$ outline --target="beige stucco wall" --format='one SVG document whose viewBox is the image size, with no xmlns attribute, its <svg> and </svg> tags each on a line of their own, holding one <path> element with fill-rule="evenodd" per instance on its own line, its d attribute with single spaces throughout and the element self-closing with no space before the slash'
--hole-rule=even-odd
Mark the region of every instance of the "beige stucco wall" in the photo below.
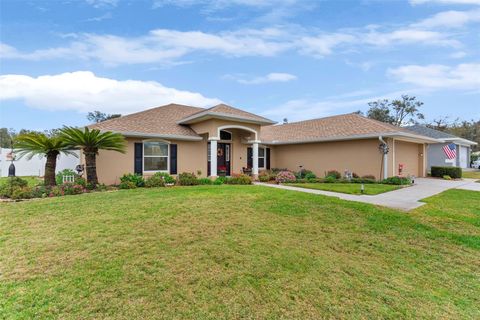
<svg viewBox="0 0 480 320">
<path fill-rule="evenodd" d="M 143 142 L 143 139 L 135 138 L 127 138 L 127 152 L 124 154 L 112 151 L 101 150 L 97 158 L 97 172 L 100 183 L 111 184 L 118 184 L 121 176 L 126 173 L 134 173 L 134 142 Z M 202 141 L 196 141 L 192 142 L 188 141 L 164 140 L 177 145 L 177 168 L 179 173 L 184 172 L 191 172 L 197 174 L 198 169 L 202 172 L 201 176 L 206 176 L 207 172 L 207 141 L 205 137 Z M 153 173 L 145 173 L 146 176 Z"/>
<path fill-rule="evenodd" d="M 290 170 L 299 170 L 300 164 L 304 168 L 312 171 L 319 176 L 324 176 L 325 172 L 329 170 L 337 170 L 343 173 L 347 169 L 360 175 L 365 175 L 370 174 L 379 177 L 380 173 L 382 157 L 378 149 L 378 139 L 367 139 L 365 140 L 359 140 L 328 142 L 304 144 L 287 145 L 275 146 L 273 150 L 272 163 L 272 167 L 282 168 L 286 168 Z"/>
<path fill-rule="evenodd" d="M 248 128 L 257 132 L 258 134 L 260 131 L 260 125 L 253 124 L 247 123 L 243 123 L 232 121 L 217 119 L 212 119 L 204 121 L 195 124 L 189 125 L 196 133 L 201 134 L 207 133 L 210 137 L 218 137 L 218 128 L 227 126 L 231 128 L 236 126 L 240 126 Z M 253 133 L 248 131 L 244 131 L 246 136 L 250 136 L 250 140 L 255 138 Z M 228 128 L 226 130 L 230 131 Z"/>
<path fill-rule="evenodd" d="M 398 175 L 400 173 L 398 171 L 400 163 L 404 165 L 402 173 L 403 176 L 413 175 L 414 176 L 425 176 L 424 164 L 424 160 L 425 154 L 423 150 L 424 146 L 425 145 L 416 143 L 403 141 L 395 140 L 395 154 L 394 175 Z"/>
</svg>

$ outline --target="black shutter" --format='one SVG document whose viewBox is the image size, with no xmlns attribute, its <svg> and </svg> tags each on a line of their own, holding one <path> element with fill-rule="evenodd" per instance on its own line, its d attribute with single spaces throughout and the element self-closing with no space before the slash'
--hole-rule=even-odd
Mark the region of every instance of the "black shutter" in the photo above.
<svg viewBox="0 0 480 320">
<path fill-rule="evenodd" d="M 170 174 L 177 174 L 177 144 L 170 144 Z"/>
<path fill-rule="evenodd" d="M 247 168 L 253 168 L 253 149 L 250 147 L 248 147 L 247 150 Z"/>
<path fill-rule="evenodd" d="M 266 169 L 269 170 L 270 170 L 270 148 L 266 148 Z"/>
<path fill-rule="evenodd" d="M 135 143 L 134 146 L 134 173 L 142 175 L 143 173 L 143 143 Z"/>
</svg>

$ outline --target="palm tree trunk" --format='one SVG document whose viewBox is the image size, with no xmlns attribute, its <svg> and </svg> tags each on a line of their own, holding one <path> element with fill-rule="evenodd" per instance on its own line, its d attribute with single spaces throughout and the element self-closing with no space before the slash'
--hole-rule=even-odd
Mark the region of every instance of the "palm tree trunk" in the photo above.
<svg viewBox="0 0 480 320">
<path fill-rule="evenodd" d="M 98 180 L 96 168 L 96 152 L 84 151 L 86 166 L 86 170 L 87 182 L 93 186 L 95 188 L 98 183 Z"/>
<path fill-rule="evenodd" d="M 57 152 L 49 152 L 48 154 L 47 152 L 47 157 L 45 167 L 44 184 L 47 186 L 55 186 L 56 184 L 55 174 L 56 168 L 57 157 L 59 153 Z"/>
</svg>

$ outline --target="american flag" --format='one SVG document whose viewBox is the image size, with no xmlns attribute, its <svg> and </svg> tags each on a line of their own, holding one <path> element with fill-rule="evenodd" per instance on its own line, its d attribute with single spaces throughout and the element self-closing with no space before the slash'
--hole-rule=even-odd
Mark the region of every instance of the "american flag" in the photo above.
<svg viewBox="0 0 480 320">
<path fill-rule="evenodd" d="M 456 158 L 456 145 L 453 143 L 446 145 L 443 148 L 443 150 L 446 155 L 448 159 L 452 159 Z"/>
</svg>

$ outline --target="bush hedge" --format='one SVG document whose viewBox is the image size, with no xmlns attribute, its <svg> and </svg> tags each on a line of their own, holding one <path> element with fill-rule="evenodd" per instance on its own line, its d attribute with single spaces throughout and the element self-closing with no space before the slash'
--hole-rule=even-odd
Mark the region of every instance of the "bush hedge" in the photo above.
<svg viewBox="0 0 480 320">
<path fill-rule="evenodd" d="M 462 168 L 458 167 L 454 167 L 436 166 L 432 166 L 431 169 L 431 176 L 434 177 L 438 177 L 442 178 L 443 176 L 447 175 L 454 179 L 457 179 L 462 178 Z"/>
<path fill-rule="evenodd" d="M 409 177 L 405 177 L 393 176 L 395 177 L 390 177 L 382 181 L 383 184 L 398 185 L 407 185 L 411 184 L 411 180 Z"/>
</svg>

